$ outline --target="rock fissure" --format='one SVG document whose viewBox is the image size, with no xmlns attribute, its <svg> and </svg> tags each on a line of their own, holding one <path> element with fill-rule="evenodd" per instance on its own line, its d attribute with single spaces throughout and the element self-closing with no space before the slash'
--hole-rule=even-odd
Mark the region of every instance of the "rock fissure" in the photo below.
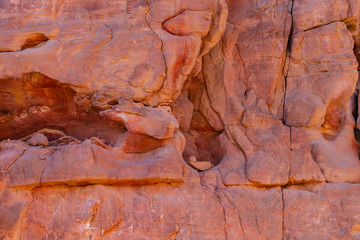
<svg viewBox="0 0 360 240">
<path fill-rule="evenodd" d="M 99 54 L 106 45 L 107 45 L 112 41 L 114 33 L 113 29 L 107 24 L 104 24 L 104 26 L 110 30 L 110 39 L 103 44 L 100 48 L 97 54 L 98 56 Z"/>
<path fill-rule="evenodd" d="M 236 48 L 238 52 L 241 62 L 244 72 L 246 80 L 247 81 L 249 81 L 249 78 L 247 72 L 247 68 L 245 67 L 245 63 L 243 59 L 239 48 L 237 44 L 236 47 Z"/>
<path fill-rule="evenodd" d="M 317 29 L 328 26 L 328 25 L 338 22 L 343 22 L 340 20 L 334 20 L 336 21 L 332 21 L 325 24 L 314 26 L 308 29 L 302 30 L 302 32 L 306 32 Z M 294 33 L 297 34 L 298 34 L 298 32 Z"/>
<path fill-rule="evenodd" d="M 150 11 L 151 11 L 151 7 L 150 3 L 146 0 L 146 2 L 148 10 L 145 14 L 145 16 L 144 18 L 147 25 L 152 32 L 157 36 L 161 43 L 160 49 L 161 55 L 162 53 L 164 64 L 165 70 L 165 76 L 160 88 L 159 89 L 157 92 L 160 92 L 161 89 L 163 89 L 163 87 L 167 78 L 168 78 L 167 74 L 168 72 L 168 68 L 165 54 L 164 53 L 163 46 L 164 48 L 164 42 L 161 37 L 157 32 L 153 30 L 149 21 L 148 20 L 148 16 L 151 16 Z"/>
<path fill-rule="evenodd" d="M 5 171 L 9 170 L 10 167 L 14 164 L 15 164 L 16 161 L 24 155 L 25 151 L 22 152 L 22 153 L 9 163 L 8 163 L 6 167 L 5 165 L 5 168 L 0 169 L 0 173 L 1 171 Z M 2 158 L 3 161 L 7 159 L 5 159 L 3 160 Z"/>
<path fill-rule="evenodd" d="M 243 220 L 241 218 L 241 214 L 239 212 L 239 208 L 238 210 L 232 199 L 229 198 L 226 193 L 222 192 L 225 197 L 231 205 L 233 208 L 237 213 L 238 218 L 241 230 L 243 234 L 244 236 L 245 234 L 244 228 L 243 226 L 243 222 L 242 224 Z M 218 190 L 221 191 L 223 190 Z M 219 200 L 220 202 L 220 199 Z"/>
<path fill-rule="evenodd" d="M 287 37 L 288 40 L 286 46 L 286 53 L 284 63 L 283 72 L 285 84 L 284 98 L 283 109 L 283 124 L 286 125 L 285 120 L 285 108 L 286 100 L 287 82 L 287 78 L 289 71 L 289 67 L 291 55 L 291 44 L 293 37 L 294 26 L 293 21 L 293 14 L 294 0 L 292 0 L 290 4 L 291 4 L 290 12 L 291 18 L 291 23 L 289 35 Z M 286 17 L 286 21 L 287 23 L 287 19 Z"/>
<path fill-rule="evenodd" d="M 56 9 L 53 15 L 54 17 L 58 15 L 58 13 L 62 8 L 65 2 L 65 0 L 61 0 L 61 1 L 58 8 Z"/>
<path fill-rule="evenodd" d="M 34 200 L 34 194 L 32 191 L 31 195 L 31 199 L 27 205 L 26 205 L 25 209 L 21 215 L 19 223 L 20 223 L 19 238 L 20 239 L 21 239 L 24 231 L 28 225 L 28 223 L 26 222 L 24 223 L 27 214 L 31 205 L 33 204 Z"/>
<path fill-rule="evenodd" d="M 207 85 L 205 80 L 204 89 L 206 94 L 208 99 L 209 99 L 211 109 L 218 115 L 218 120 L 219 118 L 224 126 L 225 126 L 224 120 L 220 117 L 220 113 L 214 109 L 214 106 L 212 104 L 209 93 L 208 94 L 208 90 Z M 203 71 L 202 73 L 204 66 L 202 66 L 201 74 L 203 75 Z"/>
<path fill-rule="evenodd" d="M 223 212 L 223 218 L 225 223 L 224 230 L 225 239 L 228 240 L 228 236 L 226 227 L 227 227 L 228 224 L 226 218 L 225 206 L 223 204 L 217 193 L 215 193 L 216 196 L 220 205 L 222 206 Z M 220 190 L 215 190 L 218 191 Z"/>
</svg>

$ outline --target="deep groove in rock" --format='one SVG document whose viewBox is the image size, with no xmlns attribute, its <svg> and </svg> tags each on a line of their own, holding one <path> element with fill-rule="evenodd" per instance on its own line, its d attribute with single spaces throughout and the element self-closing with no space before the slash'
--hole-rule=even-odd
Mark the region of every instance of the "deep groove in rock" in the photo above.
<svg viewBox="0 0 360 240">
<path fill-rule="evenodd" d="M 21 50 L 24 50 L 28 48 L 32 48 L 37 46 L 49 40 L 48 36 L 47 38 L 43 33 L 31 33 L 33 34 L 29 34 L 29 35 L 21 47 Z"/>
<path fill-rule="evenodd" d="M 9 139 L 21 139 L 43 129 L 55 130 L 63 132 L 81 140 L 86 138 L 97 137 L 105 139 L 109 142 L 116 142 L 117 135 L 124 132 L 124 126 L 116 125 L 99 117 L 97 109 L 90 106 L 81 106 L 74 102 L 75 92 L 69 86 L 48 77 L 40 73 L 32 72 L 23 75 L 21 78 L 13 79 L 0 79 L 0 140 Z M 51 132 L 42 131 L 51 139 L 48 140 L 53 140 Z"/>
<path fill-rule="evenodd" d="M 291 57 L 291 52 L 294 27 L 293 18 L 293 14 L 294 0 L 292 0 L 291 3 L 290 16 L 291 14 L 291 25 L 287 43 L 286 48 L 286 54 L 284 62 L 283 73 L 284 77 L 285 85 L 283 108 L 283 117 L 282 121 L 284 125 L 286 125 L 285 120 L 286 118 L 285 113 L 286 101 L 287 83 L 287 78 L 289 70 L 289 66 Z M 286 69 L 286 74 L 285 72 Z"/>
</svg>

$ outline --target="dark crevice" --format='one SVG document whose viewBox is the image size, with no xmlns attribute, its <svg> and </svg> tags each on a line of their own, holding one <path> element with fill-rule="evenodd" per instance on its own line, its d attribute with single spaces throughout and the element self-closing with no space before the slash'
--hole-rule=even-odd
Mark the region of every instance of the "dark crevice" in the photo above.
<svg viewBox="0 0 360 240">
<path fill-rule="evenodd" d="M 285 226 L 284 222 L 285 216 L 284 217 L 285 213 L 285 208 L 284 193 L 284 188 L 281 188 L 282 205 L 282 240 L 284 240 L 285 236 L 284 237 L 285 233 Z"/>
<path fill-rule="evenodd" d="M 31 33 L 29 34 L 28 34 L 25 40 L 22 45 L 20 50 L 12 50 L 7 48 L 1 47 L 0 48 L 0 53 L 6 53 L 19 52 L 29 48 L 34 48 L 41 45 L 49 40 L 49 39 L 45 34 L 41 33 Z"/>
<path fill-rule="evenodd" d="M 216 196 L 218 201 L 222 208 L 223 217 L 224 221 L 225 224 L 224 229 L 225 240 L 228 240 L 228 234 L 226 229 L 228 225 L 227 221 L 226 210 L 226 209 L 219 195 L 219 193 L 215 193 L 215 197 Z M 217 190 L 217 191 L 221 191 L 222 194 L 225 195 L 221 190 Z"/>
<path fill-rule="evenodd" d="M 201 71 L 200 74 L 193 78 L 189 78 L 183 88 L 183 98 L 190 102 L 193 107 L 191 109 L 188 105 L 184 105 L 182 108 L 184 112 L 183 114 L 187 116 L 183 121 L 180 117 L 180 128 L 186 139 L 186 146 L 183 155 L 184 160 L 191 166 L 191 161 L 195 160 L 198 162 L 206 162 L 211 163 L 212 167 L 218 165 L 222 160 L 221 154 L 218 154 L 219 150 L 218 137 L 223 131 L 218 125 L 224 124 L 218 112 L 215 111 L 211 104 L 205 81 L 202 76 L 203 76 Z M 213 113 L 206 115 L 201 107 L 209 109 L 204 111 Z M 183 123 L 188 121 L 190 118 L 190 122 L 186 124 Z M 181 125 L 187 125 L 183 129 Z M 201 172 L 203 170 L 195 169 Z M 184 103 L 184 100 L 179 101 Z"/>
<path fill-rule="evenodd" d="M 285 92 L 284 90 L 283 115 L 283 124 L 286 125 L 285 120 L 286 119 L 285 112 L 286 101 L 287 83 L 287 78 L 289 70 L 290 61 L 291 55 L 292 43 L 294 31 L 293 15 L 292 11 L 293 12 L 294 1 L 291 1 L 291 7 L 290 11 L 291 19 L 291 25 L 286 48 L 286 54 L 283 69 L 284 80 L 284 84 Z"/>
<path fill-rule="evenodd" d="M 0 53 L 4 53 L 15 52 L 7 48 L 4 48 L 0 47 Z"/>
<path fill-rule="evenodd" d="M 352 115 L 354 119 L 355 123 L 354 131 L 354 135 L 357 145 L 356 143 L 354 147 L 357 148 L 359 160 L 360 158 L 360 130 L 358 125 L 359 115 L 359 90 L 357 85 L 357 88 L 353 96 L 354 100 L 353 101 L 353 108 Z M 359 84 L 359 79 L 357 84 L 358 86 Z"/>
<path fill-rule="evenodd" d="M 5 170 L 5 171 L 9 170 L 11 166 L 15 164 L 15 162 L 19 159 L 24 155 L 25 151 L 22 151 L 24 152 L 10 163 L 9 162 L 8 166 L 5 167 L 7 168 L 1 169 L 0 168 L 0 172 Z"/>
<path fill-rule="evenodd" d="M 332 21 L 322 25 L 318 25 L 302 31 L 305 32 L 313 30 L 319 28 L 324 27 L 333 23 L 338 22 L 342 22 L 339 20 L 334 20 L 336 21 Z"/>
<path fill-rule="evenodd" d="M 43 33 L 34 33 L 30 34 L 21 47 L 21 50 L 24 50 L 28 48 L 32 48 L 37 46 L 49 40 L 48 36 L 47 38 Z"/>
<path fill-rule="evenodd" d="M 194 111 L 189 131 L 185 132 L 184 133 L 187 142 L 185 150 L 183 156 L 186 162 L 190 162 L 192 157 L 198 162 L 210 162 L 214 166 L 218 165 L 221 160 L 216 157 L 213 152 L 213 148 L 218 146 L 214 146 L 215 140 L 220 133 L 212 128 L 209 124 L 206 118 L 198 111 Z"/>
<path fill-rule="evenodd" d="M 5 115 L 9 114 L 9 111 L 5 110 L 0 110 L 0 115 Z"/>
<path fill-rule="evenodd" d="M 224 126 L 225 126 L 225 124 L 221 116 L 221 113 L 219 112 L 213 107 L 209 92 L 208 87 L 206 83 L 206 80 L 204 79 L 203 87 L 204 89 L 204 93 L 202 94 L 206 94 L 207 97 L 210 103 L 209 107 L 211 108 L 213 112 L 217 114 L 218 117 Z M 205 68 L 203 59 L 202 61 L 201 72 L 204 78 L 204 74 L 203 69 Z"/>
<path fill-rule="evenodd" d="M 0 112 L 0 124 L 5 122 L 9 120 L 11 117 L 11 115 L 9 111 L 7 110 L 1 109 Z"/>
<path fill-rule="evenodd" d="M 33 190 L 36 188 L 59 187 L 69 188 L 93 186 L 93 185 L 110 186 L 114 187 L 119 186 L 133 187 L 148 186 L 153 186 L 159 184 L 169 184 L 172 186 L 178 186 L 184 183 L 184 181 L 177 179 L 153 179 L 131 180 L 125 179 L 127 180 L 118 179 L 120 180 L 110 179 L 105 179 L 107 180 L 102 179 L 82 180 L 57 181 L 46 182 L 42 182 L 42 176 L 46 168 L 42 172 L 38 183 L 19 185 L 10 186 L 9 189 L 24 190 L 26 189 Z"/>
<path fill-rule="evenodd" d="M 321 129 L 323 137 L 327 140 L 331 141 L 336 139 L 336 138 L 340 133 L 343 127 L 344 123 L 344 114 L 346 110 L 341 106 L 340 106 L 336 103 L 332 104 L 329 104 L 327 108 L 326 109 L 326 113 L 325 115 L 323 124 L 321 125 Z"/>
<path fill-rule="evenodd" d="M 358 120 L 359 107 L 358 104 L 358 100 L 359 94 L 358 90 L 356 90 L 353 96 L 354 98 L 354 107 L 352 113 L 352 115 L 355 121 L 356 124 Z M 358 141 L 356 142 L 360 142 L 360 131 L 356 126 L 354 129 L 354 133 L 355 139 Z M 360 158 L 360 155 L 359 156 Z"/>
<path fill-rule="evenodd" d="M 220 190 L 217 190 L 222 192 L 222 193 L 233 208 L 236 213 L 239 220 L 239 224 L 242 232 L 244 236 L 245 234 L 245 229 L 244 231 L 243 221 L 241 217 L 241 213 L 240 215 L 239 210 L 236 206 L 236 205 L 233 200 L 232 201 L 228 195 L 227 197 L 227 195 L 224 191 Z M 219 201 L 221 201 L 220 198 Z"/>
<path fill-rule="evenodd" d="M 67 134 L 80 140 L 93 137 L 97 137 L 106 140 L 106 142 L 113 143 L 117 140 L 119 135 L 125 131 L 124 127 L 120 124 L 116 125 L 110 121 L 102 119 L 99 115 L 97 109 L 91 106 L 83 105 L 79 105 L 74 99 L 76 92 L 68 85 L 36 72 L 25 73 L 21 78 L 0 79 L 0 140 L 11 139 L 21 139 L 38 132 L 46 135 L 50 141 Z"/>
<path fill-rule="evenodd" d="M 182 9 L 174 15 L 170 17 L 169 17 L 166 19 L 161 23 L 162 27 L 162 29 L 172 35 L 174 35 L 179 36 L 173 33 L 164 26 L 169 20 L 170 22 L 170 20 L 175 18 L 183 13 L 184 13 L 185 9 Z M 187 8 L 186 10 L 188 10 Z"/>
<path fill-rule="evenodd" d="M 282 121 L 285 126 L 287 126 L 285 121 L 286 119 L 285 112 L 286 103 L 287 83 L 287 77 L 288 75 L 291 55 L 294 26 L 293 14 L 294 0 L 292 0 L 290 4 L 291 4 L 290 13 L 291 19 L 291 23 L 286 49 L 286 53 L 283 70 L 284 80 L 284 89 L 283 110 L 283 116 Z M 288 183 L 286 184 L 289 184 L 291 180 L 292 157 L 292 148 L 291 150 L 292 142 L 292 134 L 290 126 L 289 128 L 289 144 L 290 150 L 288 176 Z"/>
<path fill-rule="evenodd" d="M 50 141 L 54 141 L 60 139 L 60 138 L 68 135 L 65 129 L 59 126 L 51 126 L 49 125 L 37 131 L 19 139 L 19 140 L 23 141 L 27 141 L 28 140 L 33 136 L 38 133 L 42 134 L 47 137 L 48 140 Z"/>
</svg>

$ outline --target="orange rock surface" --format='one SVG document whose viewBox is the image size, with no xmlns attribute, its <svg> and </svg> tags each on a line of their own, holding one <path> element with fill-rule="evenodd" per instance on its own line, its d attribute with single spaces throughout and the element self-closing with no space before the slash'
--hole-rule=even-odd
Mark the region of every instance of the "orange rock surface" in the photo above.
<svg viewBox="0 0 360 240">
<path fill-rule="evenodd" d="M 9 240 L 43 239 L 190 240 L 285 240 L 360 239 L 360 122 L 359 118 L 360 4 L 357 0 L 79 0 L 0 0 L 0 239 Z"/>
</svg>

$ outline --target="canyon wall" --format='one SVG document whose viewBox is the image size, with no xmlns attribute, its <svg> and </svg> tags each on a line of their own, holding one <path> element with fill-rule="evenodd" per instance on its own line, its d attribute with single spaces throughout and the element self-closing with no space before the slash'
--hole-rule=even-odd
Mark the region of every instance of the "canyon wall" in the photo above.
<svg viewBox="0 0 360 240">
<path fill-rule="evenodd" d="M 170 239 L 228 240 L 295 239 L 360 239 L 360 168 L 359 149 L 360 131 L 358 87 L 360 52 L 360 2 L 356 0 L 34 0 L 0 0 L 0 239 L 133 239 L 137 240 Z"/>
</svg>

